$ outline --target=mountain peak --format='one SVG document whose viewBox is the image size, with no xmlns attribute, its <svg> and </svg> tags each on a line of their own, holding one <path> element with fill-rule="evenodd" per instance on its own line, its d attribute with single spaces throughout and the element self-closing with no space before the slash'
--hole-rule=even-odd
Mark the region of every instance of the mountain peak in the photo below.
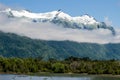
<svg viewBox="0 0 120 80">
<path fill-rule="evenodd" d="M 43 13 L 33 13 L 27 10 L 13 10 L 9 8 L 3 11 L 0 11 L 1 12 L 7 13 L 8 16 L 12 16 L 14 18 L 18 18 L 22 19 L 20 18 L 25 18 L 33 22 L 50 22 L 50 23 L 64 26 L 66 28 L 81 29 L 88 30 L 99 29 L 99 28 L 111 30 L 112 34 L 115 34 L 115 31 L 113 27 L 109 26 L 108 26 L 104 23 L 96 21 L 97 20 L 93 17 L 87 14 L 81 16 L 73 17 L 68 14 L 61 11 L 61 9 L 60 9 L 56 11 L 49 12 Z"/>
</svg>

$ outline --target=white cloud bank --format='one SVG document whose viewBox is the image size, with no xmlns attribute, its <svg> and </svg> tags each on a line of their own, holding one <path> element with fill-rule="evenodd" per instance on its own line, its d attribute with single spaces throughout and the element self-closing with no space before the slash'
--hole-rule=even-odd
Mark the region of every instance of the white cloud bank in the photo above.
<svg viewBox="0 0 120 80">
<path fill-rule="evenodd" d="M 55 25 L 48 23 L 38 23 L 30 22 L 24 19 L 10 18 L 9 19 L 6 15 L 2 14 L 4 15 L 0 15 L 0 30 L 6 32 L 10 32 L 15 33 L 20 35 L 29 37 L 34 39 L 51 40 L 55 40 L 60 41 L 67 40 L 79 42 L 83 42 L 100 43 L 102 44 L 107 43 L 115 43 L 120 42 L 120 33 L 118 29 L 116 36 L 113 36 L 111 32 L 112 31 L 110 31 L 106 29 L 101 29 L 89 31 L 87 30 L 82 30 L 76 29 L 64 28 L 61 26 Z"/>
<path fill-rule="evenodd" d="M 50 23 L 37 23 L 31 22 L 27 20 L 24 19 L 10 18 L 4 14 L 0 14 L 0 31 L 7 32 L 15 33 L 19 35 L 26 36 L 34 39 L 51 40 L 55 40 L 60 41 L 67 40 L 79 42 L 83 42 L 98 43 L 102 44 L 107 43 L 120 43 L 120 30 L 118 29 L 116 30 L 117 32 L 115 36 L 113 36 L 110 30 L 104 29 L 98 29 L 89 31 L 87 30 L 72 29 L 68 28 L 63 28 L 62 26 L 54 25 Z M 108 20 L 106 17 L 106 21 Z M 109 21 L 108 22 L 109 24 Z"/>
</svg>

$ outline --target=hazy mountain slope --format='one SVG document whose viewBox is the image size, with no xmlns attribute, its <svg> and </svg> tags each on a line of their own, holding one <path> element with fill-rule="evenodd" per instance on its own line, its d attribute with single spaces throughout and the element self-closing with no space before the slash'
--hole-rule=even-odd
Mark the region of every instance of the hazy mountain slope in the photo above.
<svg viewBox="0 0 120 80">
<path fill-rule="evenodd" d="M 109 59 L 120 59 L 120 44 L 104 44 L 106 45 L 100 44 L 84 43 L 79 43 L 67 41 L 48 41 L 38 40 L 34 40 L 29 38 L 16 35 L 15 34 L 7 33 L 0 32 L 0 55 L 7 57 L 19 57 L 23 58 L 30 57 L 43 57 L 45 59 L 54 58 L 59 60 L 62 59 L 72 56 L 79 57 L 88 57 L 92 59 L 104 60 Z"/>
<path fill-rule="evenodd" d="M 30 39 L 25 37 L 21 37 L 14 34 L 8 33 L 4 33 L 0 32 L 0 54 L 7 57 L 24 57 L 22 58 L 27 57 L 36 57 L 43 53 L 47 53 L 51 50 L 53 49 L 51 48 L 43 41 L 39 41 Z M 51 53 L 52 55 L 52 52 Z"/>
</svg>

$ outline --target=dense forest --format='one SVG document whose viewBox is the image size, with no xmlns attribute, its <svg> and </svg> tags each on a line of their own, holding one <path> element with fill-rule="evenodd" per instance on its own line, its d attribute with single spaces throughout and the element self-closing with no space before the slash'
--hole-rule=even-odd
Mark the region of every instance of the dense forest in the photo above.
<svg viewBox="0 0 120 80">
<path fill-rule="evenodd" d="M 103 61 L 91 60 L 88 58 L 80 58 L 70 57 L 62 61 L 58 61 L 54 59 L 50 59 L 47 61 L 42 60 L 42 58 L 23 58 L 25 59 L 19 58 L 10 58 L 0 57 L 0 72 L 3 73 L 26 73 L 24 74 L 31 73 L 39 73 L 43 72 L 54 73 L 75 73 L 82 74 L 80 73 L 93 74 L 120 74 L 120 61 L 111 60 L 107 61 Z"/>
<path fill-rule="evenodd" d="M 35 58 L 40 56 L 43 57 L 44 60 L 50 60 L 48 59 L 53 58 L 59 60 L 63 60 L 71 56 L 82 58 L 83 57 L 88 57 L 93 60 L 109 60 L 113 59 L 120 60 L 120 43 L 114 44 L 111 43 L 107 44 L 103 44 L 87 43 L 80 43 L 69 41 L 49 41 L 41 40 L 31 39 L 27 37 L 21 36 L 15 34 L 9 33 L 5 33 L 0 31 L 0 55 L 6 57 L 11 57 L 26 58 L 30 57 Z"/>
</svg>

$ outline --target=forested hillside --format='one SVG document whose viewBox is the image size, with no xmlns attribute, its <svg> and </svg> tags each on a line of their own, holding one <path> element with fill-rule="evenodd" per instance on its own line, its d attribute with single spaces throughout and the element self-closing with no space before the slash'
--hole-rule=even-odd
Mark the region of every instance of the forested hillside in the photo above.
<svg viewBox="0 0 120 80">
<path fill-rule="evenodd" d="M 69 41 L 47 41 L 31 39 L 23 36 L 19 36 L 15 34 L 10 33 L 6 33 L 0 32 L 0 55 L 6 57 L 16 57 L 23 58 L 34 57 L 32 58 L 39 57 L 45 59 L 43 60 L 47 60 L 51 58 L 62 60 L 71 56 L 78 57 L 89 57 L 91 59 L 103 60 L 114 59 L 119 59 L 120 61 L 120 44 L 101 44 L 85 43 L 80 43 Z"/>
</svg>

